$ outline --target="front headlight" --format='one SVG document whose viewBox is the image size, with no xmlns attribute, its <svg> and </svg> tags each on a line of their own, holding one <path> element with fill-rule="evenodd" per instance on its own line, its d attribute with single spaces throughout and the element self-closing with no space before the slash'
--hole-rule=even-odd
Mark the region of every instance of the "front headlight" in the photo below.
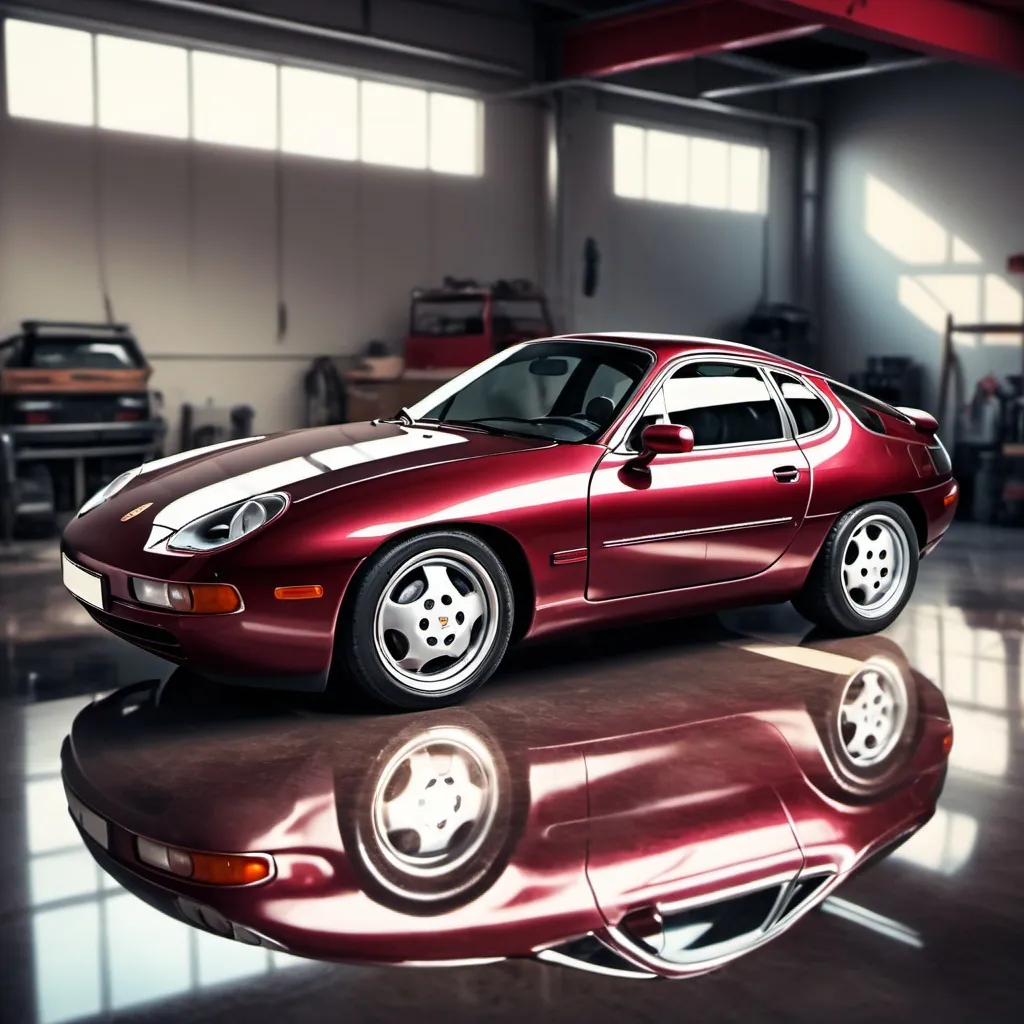
<svg viewBox="0 0 1024 1024">
<path fill-rule="evenodd" d="M 143 467 L 141 465 L 120 475 L 88 499 L 78 511 L 77 515 L 81 516 L 113 497 L 139 475 Z"/>
<path fill-rule="evenodd" d="M 167 540 L 167 547 L 172 550 L 187 552 L 203 552 L 216 549 L 254 533 L 278 517 L 287 508 L 288 500 L 286 494 L 272 493 L 254 497 L 208 514 L 181 528 Z"/>
</svg>

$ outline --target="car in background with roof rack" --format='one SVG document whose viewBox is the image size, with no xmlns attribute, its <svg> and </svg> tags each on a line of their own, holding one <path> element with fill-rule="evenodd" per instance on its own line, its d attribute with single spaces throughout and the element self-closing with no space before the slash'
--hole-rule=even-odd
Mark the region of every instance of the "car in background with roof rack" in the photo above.
<svg viewBox="0 0 1024 1024">
<path fill-rule="evenodd" d="M 152 370 L 128 324 L 25 320 L 20 331 L 0 342 L 0 451 L 2 470 L 0 497 L 4 532 L 8 537 L 17 519 L 52 519 L 55 512 L 79 507 L 85 495 L 140 461 L 154 457 L 162 447 L 166 425 L 159 413 L 159 397 L 148 390 Z"/>
</svg>

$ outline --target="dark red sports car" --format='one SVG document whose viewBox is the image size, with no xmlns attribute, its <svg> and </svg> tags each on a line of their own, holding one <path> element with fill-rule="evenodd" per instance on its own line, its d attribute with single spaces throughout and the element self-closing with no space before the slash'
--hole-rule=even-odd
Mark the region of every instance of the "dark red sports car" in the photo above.
<svg viewBox="0 0 1024 1024">
<path fill-rule="evenodd" d="M 835 891 L 848 877 L 914 834 L 932 816 L 945 774 L 953 734 L 943 695 L 910 667 L 893 642 L 872 636 L 797 648 L 796 666 L 765 656 L 765 645 L 727 639 L 632 656 L 625 679 L 611 669 L 526 671 L 473 706 L 401 716 L 342 716 L 290 695 L 242 695 L 179 669 L 167 682 L 130 686 L 81 711 L 62 750 L 63 774 L 72 813 L 94 858 L 125 887 L 171 917 L 237 940 L 328 960 L 434 964 L 524 956 L 624 977 L 686 977 L 712 970 L 771 941 Z M 636 701 L 635 674 L 646 678 L 644 701 Z"/>
<path fill-rule="evenodd" d="M 564 337 L 515 345 L 465 372 L 393 419 L 289 432 L 181 453 L 125 473 L 85 504 L 63 535 L 64 583 L 102 625 L 132 643 L 218 679 L 261 686 L 323 689 L 333 663 L 378 699 L 408 707 L 442 705 L 462 698 L 493 674 L 510 641 L 732 605 L 792 599 L 804 616 L 850 634 L 880 630 L 898 615 L 913 591 L 919 559 L 937 543 L 953 519 L 958 491 L 932 416 L 919 410 L 893 408 L 800 366 L 747 346 L 694 338 L 604 335 Z"/>
</svg>

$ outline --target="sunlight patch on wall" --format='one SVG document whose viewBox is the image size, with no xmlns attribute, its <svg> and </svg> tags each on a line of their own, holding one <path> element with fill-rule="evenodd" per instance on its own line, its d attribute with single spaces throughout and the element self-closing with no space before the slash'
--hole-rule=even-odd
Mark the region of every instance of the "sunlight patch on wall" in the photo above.
<svg viewBox="0 0 1024 1024">
<path fill-rule="evenodd" d="M 985 322 L 1007 324 L 1024 323 L 1024 297 L 1003 278 L 994 274 L 986 274 L 984 288 Z M 985 343 L 995 345 L 1017 346 L 1021 344 L 1021 335 L 991 334 L 984 337 Z"/>
<path fill-rule="evenodd" d="M 868 175 L 866 190 L 866 227 L 868 235 L 890 253 L 908 264 L 943 264 L 949 259 L 949 234 L 942 226 L 899 193 L 872 175 Z"/>
<path fill-rule="evenodd" d="M 1016 347 L 1024 342 L 1024 295 L 1005 278 L 995 273 L 964 273 L 964 266 L 983 264 L 981 254 L 963 239 L 956 236 L 900 193 L 870 173 L 865 182 L 865 228 L 867 235 L 881 247 L 904 263 L 924 270 L 898 276 L 897 297 L 901 305 L 927 327 L 939 334 L 944 333 L 948 317 L 952 317 L 954 324 L 1022 324 L 1021 332 L 979 335 L 983 344 Z M 965 347 L 977 346 L 977 334 L 954 334 L 954 341 Z"/>
<path fill-rule="evenodd" d="M 954 237 L 952 245 L 952 255 L 954 263 L 967 264 L 976 264 L 982 262 L 980 254 L 959 237 Z"/>
</svg>

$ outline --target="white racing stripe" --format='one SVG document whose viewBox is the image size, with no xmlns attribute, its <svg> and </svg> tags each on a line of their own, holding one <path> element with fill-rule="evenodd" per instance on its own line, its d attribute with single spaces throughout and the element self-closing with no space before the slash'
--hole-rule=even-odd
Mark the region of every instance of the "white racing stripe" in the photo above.
<svg viewBox="0 0 1024 1024">
<path fill-rule="evenodd" d="M 166 468 L 189 459 L 223 449 L 251 442 L 263 440 L 266 435 L 261 435 L 229 440 L 198 448 L 185 451 L 158 459 L 142 464 L 139 474 L 145 474 Z"/>
<path fill-rule="evenodd" d="M 403 434 L 354 444 L 337 446 L 279 462 L 208 485 L 172 501 L 154 516 L 154 526 L 177 530 L 209 513 L 255 496 L 279 490 L 309 478 L 331 471 L 426 450 L 464 443 L 469 440 L 458 435 L 442 432 L 403 428 Z"/>
</svg>

